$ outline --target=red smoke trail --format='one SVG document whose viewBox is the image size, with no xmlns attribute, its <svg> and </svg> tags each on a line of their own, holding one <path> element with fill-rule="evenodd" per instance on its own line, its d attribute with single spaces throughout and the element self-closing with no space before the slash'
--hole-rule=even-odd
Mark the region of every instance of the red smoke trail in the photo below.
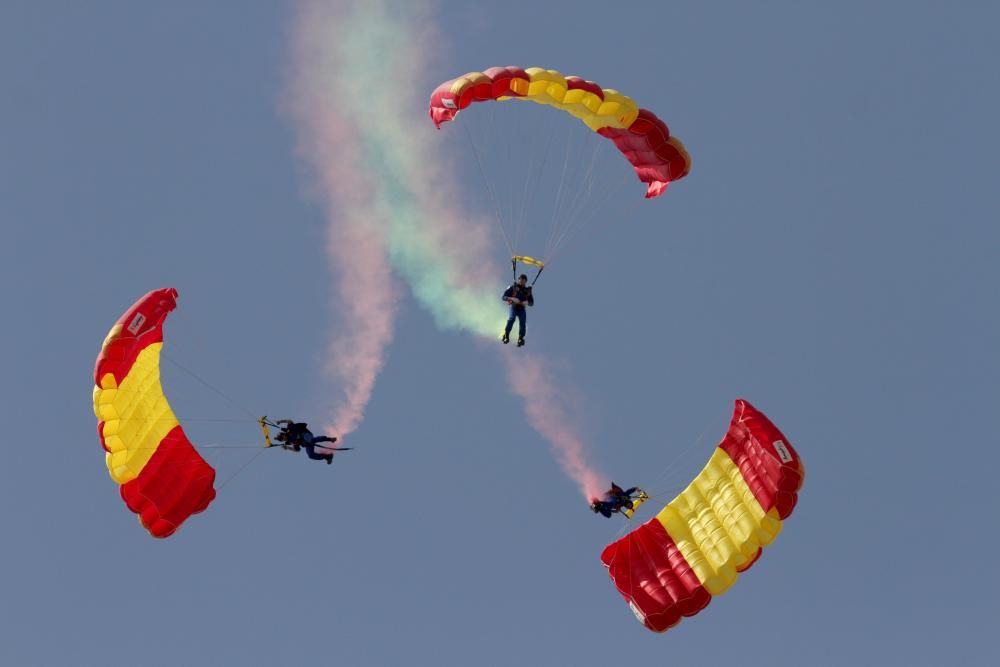
<svg viewBox="0 0 1000 667">
<path fill-rule="evenodd" d="M 607 485 L 606 480 L 588 462 L 583 441 L 572 425 L 573 421 L 565 406 L 564 393 L 551 382 L 552 374 L 541 357 L 518 351 L 517 355 L 503 354 L 509 383 L 513 391 L 523 399 L 526 413 L 531 426 L 549 442 L 555 453 L 558 462 L 569 477 L 575 481 L 588 500 L 600 497 Z"/>
<path fill-rule="evenodd" d="M 314 167 L 315 188 L 327 212 L 326 251 L 337 278 L 334 337 L 330 342 L 325 369 L 343 388 L 343 395 L 334 404 L 325 428 L 341 437 L 355 430 L 362 420 L 378 375 L 384 364 L 386 347 L 392 339 L 397 297 L 385 249 L 385 231 L 388 223 L 373 204 L 378 182 L 360 166 L 363 150 L 357 141 L 357 131 L 346 117 L 331 111 L 329 93 L 321 84 L 325 64 L 316 55 L 324 53 L 326 33 L 312 29 L 310 12 L 302 11 L 296 28 L 294 70 L 289 107 L 299 129 L 299 151 Z"/>
</svg>

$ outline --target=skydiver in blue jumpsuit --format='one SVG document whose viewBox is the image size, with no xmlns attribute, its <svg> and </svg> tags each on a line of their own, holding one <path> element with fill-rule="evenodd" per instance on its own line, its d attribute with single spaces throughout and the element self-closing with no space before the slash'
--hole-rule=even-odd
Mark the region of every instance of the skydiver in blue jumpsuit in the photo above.
<svg viewBox="0 0 1000 667">
<path fill-rule="evenodd" d="M 331 453 L 321 454 L 315 451 L 316 446 L 324 442 L 332 444 L 337 441 L 337 437 L 316 436 L 309 430 L 306 423 L 294 422 L 288 418 L 274 422 L 280 426 L 281 430 L 275 437 L 278 442 L 282 443 L 282 447 L 297 452 L 304 448 L 310 460 L 324 460 L 331 465 L 334 456 L 333 451 L 344 451 L 351 448 L 322 447 Z"/>
<path fill-rule="evenodd" d="M 602 500 L 594 500 L 591 504 L 591 508 L 594 513 L 599 513 L 610 519 L 613 513 L 620 513 L 624 509 L 633 509 L 633 501 L 637 499 L 632 496 L 642 491 L 637 487 L 632 487 L 626 490 L 623 489 L 616 484 L 612 482 L 610 490 L 606 491 Z"/>
<path fill-rule="evenodd" d="M 521 274 L 517 281 L 508 287 L 502 296 L 502 300 L 510 305 L 510 313 L 502 339 L 503 344 L 509 343 L 509 337 L 513 324 L 516 318 L 519 324 L 519 334 L 517 346 L 521 347 L 525 344 L 526 322 L 526 306 L 534 306 L 532 287 L 527 285 L 527 275 Z"/>
</svg>

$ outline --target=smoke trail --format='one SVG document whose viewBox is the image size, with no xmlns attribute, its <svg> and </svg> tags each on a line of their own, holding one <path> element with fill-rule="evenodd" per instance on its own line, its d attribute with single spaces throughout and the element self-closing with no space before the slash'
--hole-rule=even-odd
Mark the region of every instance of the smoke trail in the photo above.
<svg viewBox="0 0 1000 667">
<path fill-rule="evenodd" d="M 333 415 L 325 428 L 342 437 L 354 431 L 361 422 L 378 374 L 384 363 L 385 349 L 391 340 L 397 299 L 384 247 L 387 218 L 372 205 L 376 195 L 376 185 L 367 174 L 355 168 L 361 161 L 362 148 L 354 142 L 355 128 L 330 105 L 331 98 L 323 94 L 323 78 L 328 64 L 314 58 L 323 52 L 322 35 L 312 30 L 307 16 L 297 27 L 295 60 L 297 64 L 288 106 L 300 129 L 299 150 L 316 167 L 316 188 L 328 212 L 326 252 L 337 275 L 339 308 L 338 333 L 330 343 L 325 371 L 343 387 L 343 396 L 334 406 Z"/>
<path fill-rule="evenodd" d="M 311 104 L 304 112 L 307 137 L 331 125 L 339 129 L 335 136 L 310 138 L 315 162 L 332 190 L 341 187 L 339 180 L 362 180 L 367 212 L 390 261 L 440 328 L 456 328 L 495 339 L 504 325 L 495 280 L 502 273 L 489 260 L 489 225 L 460 210 L 460 195 L 452 184 L 455 169 L 449 158 L 434 148 L 435 131 L 424 113 L 431 82 L 426 80 L 429 55 L 444 42 L 436 33 L 426 5 L 416 2 L 388 4 L 372 0 L 324 5 L 309 1 L 300 7 L 296 69 L 299 81 L 308 89 L 300 96 Z M 529 362 L 531 376 L 526 383 L 520 364 L 516 382 L 511 368 L 508 373 L 514 391 L 524 399 L 529 422 L 554 446 L 561 465 L 589 496 L 600 491 L 599 476 L 587 465 L 583 444 L 569 424 L 568 414 L 541 360 Z"/>
<path fill-rule="evenodd" d="M 337 170 L 362 170 L 373 185 L 369 206 L 377 221 L 385 221 L 384 246 L 393 266 L 400 272 L 421 304 L 428 308 L 439 327 L 464 329 L 482 335 L 496 336 L 503 323 L 491 279 L 500 273 L 489 260 L 489 227 L 459 210 L 460 194 L 452 183 L 451 160 L 433 150 L 431 127 L 425 113 L 427 56 L 435 40 L 432 24 L 423 19 L 427 9 L 423 3 L 393 3 L 391 10 L 382 2 L 303 3 L 299 24 L 299 44 L 308 43 L 308 48 L 300 48 L 295 70 L 311 72 L 309 97 L 316 101 L 309 111 L 318 124 L 340 122 L 351 127 L 338 138 L 337 152 L 329 149 L 322 158 L 325 166 L 335 163 Z M 338 155 L 344 146 L 350 147 L 351 156 Z"/>
<path fill-rule="evenodd" d="M 587 462 L 581 437 L 570 425 L 571 420 L 562 401 L 562 392 L 551 383 L 551 375 L 542 359 L 534 355 L 518 354 L 524 358 L 514 361 L 513 355 L 504 355 L 508 379 L 513 391 L 524 400 L 526 414 L 533 428 L 549 441 L 556 451 L 559 464 L 578 485 L 588 499 L 600 497 L 606 485 L 605 477 L 597 473 Z"/>
</svg>

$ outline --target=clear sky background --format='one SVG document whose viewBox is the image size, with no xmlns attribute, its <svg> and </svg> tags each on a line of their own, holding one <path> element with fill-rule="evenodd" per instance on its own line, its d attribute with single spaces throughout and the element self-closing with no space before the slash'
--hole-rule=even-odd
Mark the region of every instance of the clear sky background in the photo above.
<svg viewBox="0 0 1000 667">
<path fill-rule="evenodd" d="M 442 333 L 404 288 L 389 357 L 351 451 L 330 467 L 279 451 L 204 449 L 219 472 L 219 499 L 166 542 L 150 539 L 122 504 L 105 468 L 90 403 L 93 360 L 110 325 L 136 298 L 154 287 L 175 286 L 182 296 L 166 330 L 163 385 L 192 440 L 201 444 L 257 444 L 257 413 L 321 420 L 333 391 L 321 372 L 326 345 L 342 322 L 323 245 L 325 214 L 313 196 L 286 106 L 294 3 L 14 2 L 0 4 L 0 161 L 2 414 L 9 438 L 0 472 L 0 663 L 14 665 L 343 664 L 551 664 L 990 665 L 998 660 L 997 411 L 1000 367 L 997 171 L 1000 10 L 995 3 L 865 2 L 698 3 L 442 2 L 433 10 L 442 49 L 423 86 L 494 65 L 547 66 L 616 87 L 662 116 L 693 154 L 694 171 L 658 201 L 629 205 L 621 220 L 594 221 L 541 281 L 528 344 L 562 370 L 593 460 L 615 481 L 663 490 L 682 486 L 704 463 L 728 424 L 734 397 L 747 398 L 776 421 L 803 457 L 808 472 L 799 505 L 775 544 L 729 593 L 661 637 L 637 625 L 597 557 L 626 527 L 594 516 L 526 420 L 495 353 L 465 333 Z M 468 210 L 489 214 L 481 180 L 467 161 L 458 181 Z M 499 267 L 507 249 L 495 238 Z"/>
</svg>

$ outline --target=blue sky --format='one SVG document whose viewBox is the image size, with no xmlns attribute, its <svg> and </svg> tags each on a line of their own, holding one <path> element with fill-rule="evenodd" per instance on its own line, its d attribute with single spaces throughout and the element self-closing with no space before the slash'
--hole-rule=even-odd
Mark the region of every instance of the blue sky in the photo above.
<svg viewBox="0 0 1000 667">
<path fill-rule="evenodd" d="M 353 451 L 328 468 L 279 451 L 205 449 L 225 484 L 213 506 L 168 541 L 152 541 L 123 507 L 104 467 L 90 404 L 92 362 L 114 318 L 145 291 L 170 284 L 182 295 L 168 325 L 164 385 L 191 438 L 200 444 L 254 444 L 256 413 L 316 415 L 332 390 L 321 374 L 324 347 L 340 322 L 322 242 L 325 215 L 311 195 L 285 104 L 294 5 L 277 3 L 12 3 L 0 7 L 0 217 L 3 227 L 3 414 L 11 436 L 0 478 L 0 510 L 5 536 L 0 565 L 0 662 L 7 664 L 605 664 L 622 661 L 680 664 L 871 665 L 993 664 L 998 607 L 995 415 L 1000 371 L 995 173 L 998 150 L 997 8 L 989 3 L 770 3 L 749 8 L 740 3 L 635 3 L 615 12 L 598 3 L 439 3 L 433 14 L 445 39 L 426 88 L 466 71 L 502 64 L 544 65 L 616 87 L 660 114 L 690 149 L 695 169 L 658 201 L 628 208 L 619 223 L 590 225 L 540 283 L 539 305 L 531 314 L 531 347 L 566 371 L 594 460 L 618 482 L 669 490 L 691 478 L 724 432 L 736 396 L 753 401 L 781 427 L 807 463 L 807 477 L 798 508 L 774 546 L 731 591 L 663 637 L 638 625 L 607 579 L 597 555 L 624 527 L 593 516 L 525 420 L 495 355 L 463 333 L 442 333 L 405 291 L 392 347 Z M 490 213 L 472 163 L 458 178 L 468 207 Z"/>
</svg>

